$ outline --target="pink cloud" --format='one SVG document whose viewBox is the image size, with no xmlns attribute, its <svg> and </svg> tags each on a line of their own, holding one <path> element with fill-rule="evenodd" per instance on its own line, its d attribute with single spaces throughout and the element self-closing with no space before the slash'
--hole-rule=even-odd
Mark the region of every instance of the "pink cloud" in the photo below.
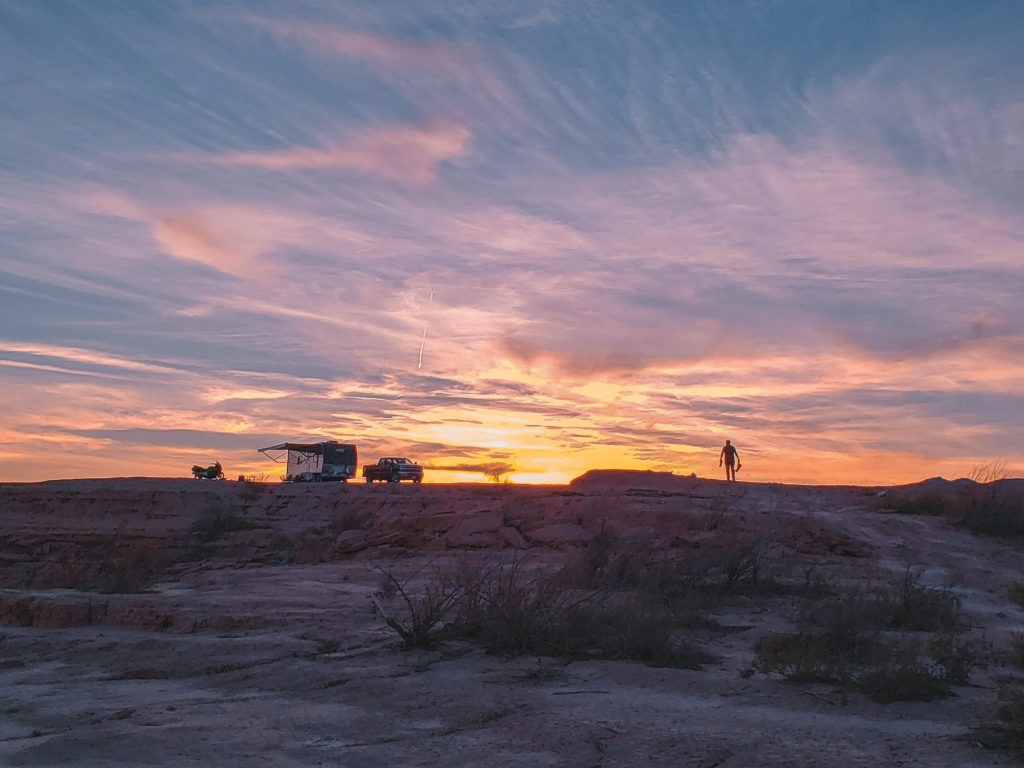
<svg viewBox="0 0 1024 768">
<path fill-rule="evenodd" d="M 249 23 L 269 31 L 277 37 L 289 39 L 312 48 L 323 55 L 349 57 L 393 68 L 434 71 L 460 67 L 463 63 L 463 56 L 457 46 L 445 43 L 429 43 L 395 39 L 333 26 L 293 20 L 271 19 L 247 14 L 244 19 Z"/>
<path fill-rule="evenodd" d="M 322 149 L 292 148 L 266 152 L 236 152 L 201 159 L 222 166 L 256 167 L 273 170 L 312 169 L 334 168 L 358 171 L 383 177 L 396 182 L 412 185 L 425 185 L 434 179 L 436 166 L 441 162 L 464 155 L 471 134 L 465 127 L 451 124 L 438 124 L 426 127 L 398 127 L 383 129 L 363 135 L 346 145 Z"/>
<path fill-rule="evenodd" d="M 364 246 L 373 241 L 366 234 L 347 227 L 333 219 L 282 208 L 226 203 L 211 203 L 179 208 L 149 205 L 107 192 L 93 192 L 83 196 L 79 202 L 88 212 L 140 222 L 146 226 L 162 252 L 183 261 L 200 263 L 227 274 L 248 279 L 257 277 L 273 265 L 262 262 L 264 257 L 281 246 L 338 247 Z"/>
</svg>

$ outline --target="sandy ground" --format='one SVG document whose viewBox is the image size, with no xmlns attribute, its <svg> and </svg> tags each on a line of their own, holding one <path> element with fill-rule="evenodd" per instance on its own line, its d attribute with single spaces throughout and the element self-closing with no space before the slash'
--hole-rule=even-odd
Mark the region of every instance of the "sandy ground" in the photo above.
<svg viewBox="0 0 1024 768">
<path fill-rule="evenodd" d="M 229 482 L 128 479 L 2 485 L 0 491 L 0 761 L 3 765 L 434 766 L 982 766 L 1019 764 L 1009 755 L 983 747 L 976 728 L 993 720 L 996 679 L 1012 673 L 1003 660 L 1013 633 L 1024 630 L 1024 614 L 1007 596 L 1024 567 L 1024 553 L 1014 544 L 964 533 L 938 518 L 880 512 L 879 489 L 732 484 L 647 473 L 608 473 L 565 487 L 465 486 L 378 487 L 250 486 Z M 746 677 L 758 638 L 789 625 L 784 598 L 733 600 L 709 611 L 720 629 L 694 636 L 717 659 L 700 671 L 652 668 L 637 662 L 490 656 L 474 644 L 449 639 L 434 649 L 403 651 L 371 599 L 382 586 L 382 563 L 414 585 L 455 560 L 519 557 L 556 566 L 603 529 L 684 550 L 756 531 L 767 536 L 777 560 L 849 581 L 889 582 L 910 564 L 924 569 L 923 582 L 953 589 L 962 598 L 971 633 L 992 646 L 991 664 L 945 700 L 883 705 L 824 684 L 795 684 L 760 674 Z M 140 593 L 108 593 L 91 565 L 105 558 L 121 564 L 129 577 L 146 562 L 160 560 L 160 577 Z M 196 532 L 225 510 L 248 525 L 218 534 L 195 553 Z"/>
</svg>

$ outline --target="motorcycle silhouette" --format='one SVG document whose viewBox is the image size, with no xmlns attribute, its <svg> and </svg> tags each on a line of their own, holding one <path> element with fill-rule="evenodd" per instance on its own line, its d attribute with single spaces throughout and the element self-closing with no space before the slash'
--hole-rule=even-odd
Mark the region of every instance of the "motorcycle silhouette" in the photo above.
<svg viewBox="0 0 1024 768">
<path fill-rule="evenodd" d="M 208 467 L 203 467 L 199 465 L 193 465 L 191 469 L 194 479 L 207 479 L 211 480 L 220 479 L 224 479 L 223 471 L 219 461 Z"/>
</svg>

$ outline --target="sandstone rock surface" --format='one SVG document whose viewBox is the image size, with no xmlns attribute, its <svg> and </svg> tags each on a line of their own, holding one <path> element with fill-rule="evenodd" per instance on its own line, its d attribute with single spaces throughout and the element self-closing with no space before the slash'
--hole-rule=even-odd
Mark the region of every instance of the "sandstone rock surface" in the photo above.
<svg viewBox="0 0 1024 768">
<path fill-rule="evenodd" d="M 1005 654 L 1024 625 L 1024 611 L 1008 597 L 1024 569 L 1024 553 L 1016 541 L 973 535 L 936 516 L 892 514 L 881 505 L 893 496 L 964 492 L 962 487 L 935 483 L 910 489 L 824 488 L 719 482 L 659 473 L 597 472 L 564 486 L 314 486 L 135 478 L 0 484 L 0 765 L 435 766 L 954 766 L 1014 765 L 1016 757 L 980 746 L 974 728 L 994 717 L 999 680 L 1021 674 L 1008 667 Z M 991 668 L 977 671 L 952 699 L 884 704 L 821 683 L 797 684 L 749 671 L 757 641 L 792 626 L 793 608 L 787 593 L 750 591 L 709 602 L 691 637 L 715 656 L 700 670 L 656 668 L 634 660 L 491 655 L 470 641 L 448 640 L 429 650 L 402 650 L 379 608 L 401 615 L 402 601 L 382 588 L 389 573 L 416 595 L 441 570 L 511 562 L 583 572 L 597 565 L 612 540 L 623 558 L 723 571 L 748 567 L 731 559 L 736 551 L 796 578 L 859 586 L 893 582 L 912 564 L 925 584 L 954 590 L 974 628 L 996 650 Z"/>
</svg>

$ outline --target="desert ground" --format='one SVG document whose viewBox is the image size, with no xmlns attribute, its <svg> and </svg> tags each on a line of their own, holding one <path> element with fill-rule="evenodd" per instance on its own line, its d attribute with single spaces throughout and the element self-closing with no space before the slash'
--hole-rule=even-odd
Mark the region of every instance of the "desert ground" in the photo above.
<svg viewBox="0 0 1024 768">
<path fill-rule="evenodd" d="M 463 485 L 306 485 L 134 478 L 0 484 L 0 764 L 15 766 L 694 766 L 995 766 L 1020 764 L 1024 664 L 1024 539 L 985 518 L 991 498 L 1020 517 L 1021 480 L 982 485 L 936 480 L 898 488 L 812 487 L 723 482 L 661 473 L 591 472 L 567 486 Z"/>
</svg>

